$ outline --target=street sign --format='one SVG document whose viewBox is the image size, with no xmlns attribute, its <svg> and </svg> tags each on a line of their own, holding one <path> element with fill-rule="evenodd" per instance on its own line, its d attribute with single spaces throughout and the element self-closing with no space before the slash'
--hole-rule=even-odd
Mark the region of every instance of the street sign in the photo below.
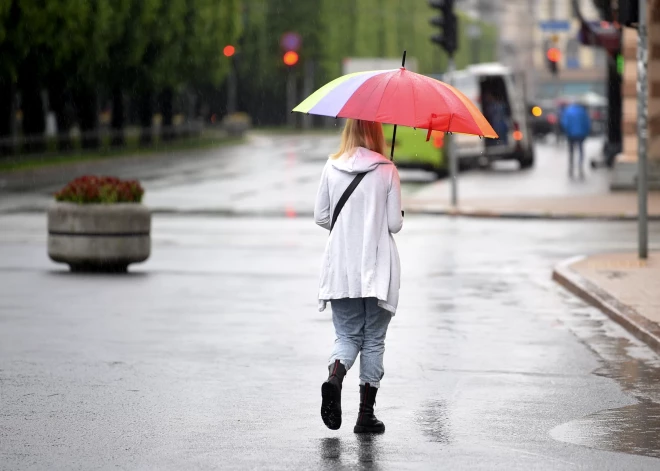
<svg viewBox="0 0 660 471">
<path fill-rule="evenodd" d="M 288 32 L 283 34 L 280 40 L 280 44 L 282 48 L 286 51 L 298 51 L 302 45 L 302 41 L 301 37 L 298 33 L 292 32 Z"/>
<path fill-rule="evenodd" d="M 570 31 L 570 22 L 567 20 L 546 20 L 539 22 L 539 26 L 541 30 L 546 31 Z"/>
</svg>

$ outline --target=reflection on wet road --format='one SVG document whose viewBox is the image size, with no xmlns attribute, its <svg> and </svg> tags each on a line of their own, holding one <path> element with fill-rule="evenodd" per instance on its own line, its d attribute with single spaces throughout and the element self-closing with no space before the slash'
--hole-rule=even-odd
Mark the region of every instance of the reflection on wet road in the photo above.
<svg viewBox="0 0 660 471">
<path fill-rule="evenodd" d="M 73 455 L 84 469 L 111 463 L 120 467 L 186 468 L 265 469 L 496 469 L 658 469 L 659 358 L 598 311 L 583 304 L 549 279 L 553 264 L 574 254 L 634 247 L 634 223 L 506 221 L 408 217 L 398 240 L 404 272 L 400 308 L 388 334 L 385 375 L 377 404 L 377 415 L 387 423 L 387 433 L 378 437 L 355 437 L 351 426 L 357 412 L 357 373 L 350 370 L 343 391 L 344 426 L 337 433 L 326 430 L 318 416 L 320 382 L 333 337 L 329 314 L 316 312 L 317 263 L 327 236 L 306 219 L 155 217 L 153 258 L 128 277 L 74 276 L 61 272 L 45 258 L 44 219 L 36 215 L 0 216 L 0 224 L 9 229 L 0 234 L 0 372 L 4 415 L 0 415 L 0 453 L 10 469 L 20 469 L 30 462 L 41 468 L 68 469 Z"/>
<path fill-rule="evenodd" d="M 589 343 L 606 361 L 603 366 L 594 371 L 594 374 L 613 379 L 638 402 L 626 406 L 601 410 L 557 427 L 550 434 L 555 439 L 599 449 L 642 455 L 660 458 L 660 359 L 628 338 L 613 338 L 607 334 L 608 322 L 601 320 L 595 321 L 584 321 L 589 324 Z"/>
<path fill-rule="evenodd" d="M 553 438 L 575 444 L 606 450 L 650 456 L 660 458 L 660 405 L 652 402 L 642 402 L 635 404 L 618 408 L 599 411 L 556 428 L 552 432 Z"/>
<path fill-rule="evenodd" d="M 337 432 L 326 430 L 319 417 L 320 385 L 327 373 L 325 363 L 333 341 L 331 315 L 317 311 L 318 264 L 328 236 L 307 218 L 240 218 L 156 215 L 153 226 L 153 256 L 127 277 L 73 276 L 48 261 L 45 249 L 45 218 L 40 214 L 0 214 L 0 469 L 94 469 L 112 467 L 127 469 L 482 469 L 486 470 L 659 469 L 660 358 L 618 326 L 550 281 L 553 264 L 578 254 L 635 249 L 636 224 L 577 221 L 501 221 L 407 216 L 403 230 L 397 237 L 403 269 L 400 307 L 388 334 L 383 383 L 375 410 L 388 428 L 383 436 L 357 437 L 351 432 L 358 405 L 357 371 L 348 371 L 343 393 L 344 426 Z M 236 195 L 239 209 L 287 208 L 299 215 L 315 190 L 319 161 L 300 167 L 300 153 L 251 176 L 248 169 L 271 158 L 265 145 L 249 159 L 211 168 L 199 162 L 202 180 L 190 183 L 193 173 L 153 180 L 152 200 L 185 208 L 218 207 Z M 660 224 L 651 225 L 652 245 L 658 247 Z"/>
</svg>

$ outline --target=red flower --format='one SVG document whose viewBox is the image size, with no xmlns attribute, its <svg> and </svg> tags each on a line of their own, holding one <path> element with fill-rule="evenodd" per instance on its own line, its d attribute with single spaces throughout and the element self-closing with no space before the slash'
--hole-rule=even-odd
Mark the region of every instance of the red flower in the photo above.
<svg viewBox="0 0 660 471">
<path fill-rule="evenodd" d="M 141 201 L 144 191 L 138 181 L 134 180 L 123 181 L 116 177 L 84 175 L 73 180 L 54 195 L 57 201 L 66 201 L 80 203 L 108 203 L 123 202 L 136 203 Z"/>
</svg>

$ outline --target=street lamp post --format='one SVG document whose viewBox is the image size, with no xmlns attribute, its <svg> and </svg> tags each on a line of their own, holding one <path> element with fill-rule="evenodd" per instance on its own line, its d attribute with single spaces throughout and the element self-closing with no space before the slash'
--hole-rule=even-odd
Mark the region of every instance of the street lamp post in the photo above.
<svg viewBox="0 0 660 471">
<path fill-rule="evenodd" d="M 648 223 L 647 218 L 648 178 L 647 147 L 648 123 L 647 119 L 648 105 L 647 61 L 648 57 L 647 30 L 647 0 L 639 0 L 639 6 L 637 61 L 637 89 L 638 111 L 638 170 L 637 174 L 638 194 L 638 246 L 639 258 L 644 259 L 648 258 Z"/>
</svg>

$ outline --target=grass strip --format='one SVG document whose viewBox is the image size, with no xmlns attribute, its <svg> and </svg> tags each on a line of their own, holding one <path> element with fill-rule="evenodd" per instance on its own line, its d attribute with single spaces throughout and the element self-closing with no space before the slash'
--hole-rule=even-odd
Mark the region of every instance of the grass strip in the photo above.
<svg viewBox="0 0 660 471">
<path fill-rule="evenodd" d="M 116 148 L 104 145 L 97 149 L 78 149 L 65 153 L 21 154 L 0 158 L 0 171 L 8 172 L 22 170 L 26 170 L 77 162 L 87 162 L 103 159 L 175 152 L 185 150 L 202 149 L 218 147 L 225 145 L 241 142 L 243 139 L 209 134 L 202 134 L 201 136 L 181 139 L 170 142 L 157 142 L 149 146 L 140 146 L 137 137 L 127 136 L 126 146 Z"/>
</svg>

